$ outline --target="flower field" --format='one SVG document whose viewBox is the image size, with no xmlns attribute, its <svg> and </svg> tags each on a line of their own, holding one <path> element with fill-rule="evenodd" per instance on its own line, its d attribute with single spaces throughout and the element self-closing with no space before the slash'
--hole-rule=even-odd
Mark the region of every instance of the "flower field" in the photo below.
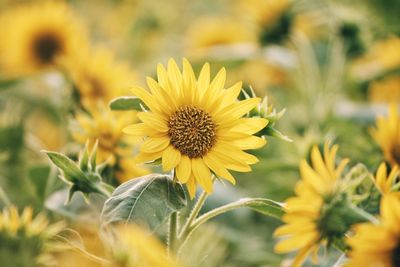
<svg viewBox="0 0 400 267">
<path fill-rule="evenodd" d="M 368 0 L 345 1 L 341 0 L 170 0 L 162 1 L 148 0 L 56 1 L 0 0 L 0 267 L 73 266 L 100 267 L 400 267 L 400 2 Z"/>
</svg>

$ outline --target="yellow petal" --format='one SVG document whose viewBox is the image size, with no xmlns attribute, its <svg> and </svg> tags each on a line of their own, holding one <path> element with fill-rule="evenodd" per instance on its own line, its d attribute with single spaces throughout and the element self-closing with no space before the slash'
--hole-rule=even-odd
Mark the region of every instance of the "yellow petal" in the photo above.
<svg viewBox="0 0 400 267">
<path fill-rule="evenodd" d="M 171 145 L 169 145 L 164 151 L 162 157 L 162 163 L 163 171 L 168 171 L 176 167 L 180 161 L 181 159 L 181 153 L 177 150 Z"/>
<path fill-rule="evenodd" d="M 146 140 L 142 145 L 140 148 L 140 151 L 146 153 L 153 153 L 164 150 L 169 144 L 169 138 L 167 137 L 150 137 L 146 139 Z"/>
<path fill-rule="evenodd" d="M 181 160 L 177 167 L 176 168 L 176 175 L 178 179 L 181 183 L 185 183 L 189 180 L 191 173 L 191 160 L 185 155 L 181 155 Z"/>
<path fill-rule="evenodd" d="M 218 161 L 214 156 L 213 158 L 213 153 L 208 153 L 207 155 L 203 156 L 203 160 L 206 165 L 220 178 L 226 179 L 227 180 L 233 184 L 235 184 L 236 183 L 235 178 L 231 175 L 227 169 L 223 167 L 223 164 L 218 162 Z"/>
<path fill-rule="evenodd" d="M 123 127 L 123 131 L 126 135 L 127 134 L 138 136 L 145 136 L 147 135 L 146 128 L 144 123 L 136 123 L 138 124 L 133 124 L 128 126 L 124 128 Z"/>
<path fill-rule="evenodd" d="M 192 165 L 192 173 L 193 173 L 195 177 L 197 182 L 202 186 L 207 193 L 212 193 L 213 186 L 212 185 L 211 173 L 209 169 L 206 165 L 201 158 L 193 158 L 195 159 L 191 159 Z"/>
<path fill-rule="evenodd" d="M 160 116 L 155 114 L 151 112 L 139 112 L 137 115 L 139 119 L 147 125 L 147 126 L 159 131 L 160 132 L 164 133 L 168 132 L 169 128 L 166 121 Z"/>
</svg>

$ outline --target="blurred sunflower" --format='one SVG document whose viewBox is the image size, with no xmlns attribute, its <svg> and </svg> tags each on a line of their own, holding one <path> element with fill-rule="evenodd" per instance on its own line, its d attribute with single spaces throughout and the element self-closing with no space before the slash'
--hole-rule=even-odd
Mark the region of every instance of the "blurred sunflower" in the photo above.
<svg viewBox="0 0 400 267">
<path fill-rule="evenodd" d="M 344 168 L 349 161 L 346 159 L 341 161 L 337 167 L 335 166 L 337 147 L 336 145 L 329 149 L 329 143 L 325 143 L 323 158 L 316 145 L 313 148 L 311 154 L 312 168 L 304 159 L 300 165 L 300 172 L 302 180 L 298 182 L 295 188 L 296 196 L 288 199 L 286 202 L 286 213 L 283 218 L 285 225 L 281 226 L 275 231 L 274 235 L 278 237 L 287 237 L 276 244 L 275 251 L 278 253 L 286 253 L 294 251 L 299 251 L 292 266 L 300 266 L 310 253 L 314 255 L 313 260 L 317 261 L 316 257 L 320 246 L 332 241 L 331 239 L 343 233 L 339 233 L 338 230 L 342 230 L 346 231 L 348 229 L 337 229 L 340 225 L 335 225 L 337 221 L 335 216 L 339 216 L 339 221 L 345 220 L 339 215 L 334 215 L 343 203 L 341 197 L 336 201 L 338 195 L 339 179 Z"/>
<path fill-rule="evenodd" d="M 96 107 L 99 103 L 104 104 L 108 104 L 109 101 L 116 97 L 123 95 L 127 93 L 126 89 L 130 87 L 136 80 L 136 75 L 129 67 L 127 63 L 116 62 L 111 52 L 104 48 L 95 48 L 92 52 L 88 52 L 80 58 L 68 63 L 68 69 L 83 106 L 90 108 Z"/>
<path fill-rule="evenodd" d="M 392 76 L 382 79 L 384 80 L 375 81 L 371 83 L 368 89 L 368 98 L 371 102 L 382 103 L 386 103 L 395 102 L 400 103 L 400 76 Z"/>
<path fill-rule="evenodd" d="M 254 41 L 254 38 L 244 24 L 239 22 L 235 19 L 227 17 L 205 17 L 197 20 L 191 25 L 189 27 L 187 31 L 187 39 L 188 45 L 190 50 L 198 50 L 210 48 L 216 46 L 237 44 L 240 43 L 246 43 Z"/>
<path fill-rule="evenodd" d="M 127 267 L 179 267 L 178 263 L 166 254 L 166 249 L 161 242 L 149 233 L 135 225 L 125 225 L 117 227 L 116 236 L 116 241 L 112 248 L 111 264 L 106 266 L 114 267 L 118 267 L 122 266 Z"/>
<path fill-rule="evenodd" d="M 236 101 L 241 89 L 241 82 L 237 83 L 228 89 L 224 89 L 226 76 L 225 69 L 221 69 L 214 79 L 210 82 L 210 68 L 208 62 L 204 65 L 197 80 L 190 64 L 185 58 L 183 62 L 183 70 L 181 74 L 175 60 L 169 59 L 167 71 L 160 63 L 157 68 L 158 82 L 148 76 L 147 81 L 151 93 L 139 87 L 133 87 L 132 92 L 140 98 L 148 108 L 148 112 L 139 112 L 138 116 L 142 123 L 131 125 L 124 129 L 125 133 L 146 138 L 140 149 L 139 161 L 152 161 L 162 158 L 162 166 L 164 171 L 175 169 L 176 176 L 179 181 L 186 184 L 191 197 L 195 195 L 196 185 L 200 185 L 208 193 L 212 192 L 212 171 L 219 177 L 235 183 L 235 179 L 227 169 L 244 172 L 251 171 L 250 165 L 259 161 L 256 157 L 243 151 L 244 150 L 260 148 L 266 143 L 265 139 L 253 135 L 265 127 L 269 121 L 262 118 L 241 118 L 260 103 L 260 98 L 252 98 L 241 101 Z"/>
<path fill-rule="evenodd" d="M 359 224 L 354 227 L 355 235 L 349 238 L 347 242 L 351 248 L 349 254 L 350 261 L 344 266 L 349 267 L 357 267 L 361 266 L 368 267 L 395 267 L 400 266 L 400 204 L 399 195 L 396 193 L 393 193 L 383 196 L 380 209 L 381 221 L 379 224 L 367 223 Z"/>
<path fill-rule="evenodd" d="M 77 18 L 72 12 L 67 5 L 60 1 L 45 1 L 35 4 L 15 7 L 4 13 L 0 19 L 2 27 L 1 31 L 2 37 L 0 41 L 0 56 L 1 69 L 9 75 L 14 76 L 24 75 L 61 65 L 64 59 L 69 58 L 77 58 L 81 49 L 85 46 L 87 41 L 85 31 Z"/>
<path fill-rule="evenodd" d="M 387 172 L 387 167 L 385 163 L 381 163 L 379 167 L 378 168 L 375 178 L 375 182 L 376 186 L 381 193 L 382 194 L 387 194 L 391 192 L 392 192 L 393 188 L 397 181 L 395 180 L 397 179 L 399 174 L 399 170 L 397 166 L 396 166 L 391 170 L 389 176 Z"/>
<path fill-rule="evenodd" d="M 74 140 L 82 144 L 88 143 L 90 151 L 98 140 L 97 159 L 97 163 L 107 162 L 108 165 L 114 168 L 117 179 L 120 183 L 132 178 L 141 176 L 147 173 L 146 169 L 137 166 L 137 161 L 133 155 L 135 148 L 139 141 L 137 137 L 130 136 L 123 134 L 122 129 L 136 121 L 136 117 L 135 112 L 125 112 L 121 113 L 108 110 L 109 109 L 105 107 L 92 110 L 89 114 L 83 113 L 77 114 L 75 118 L 77 126 L 73 128 L 72 135 Z"/>
<path fill-rule="evenodd" d="M 385 160 L 386 160 L 393 166 L 400 166 L 400 121 L 396 104 L 390 104 L 389 114 L 387 118 L 383 117 L 377 117 L 376 122 L 376 128 L 371 129 L 371 134 L 380 147 L 383 152 Z"/>
<path fill-rule="evenodd" d="M 366 55 L 354 61 L 351 71 L 353 75 L 358 78 L 366 79 L 370 79 L 370 78 L 390 70 L 396 69 L 400 67 L 400 53 L 398 52 L 400 49 L 400 38 L 396 36 L 392 36 L 384 40 L 379 41 L 373 45 Z"/>
<path fill-rule="evenodd" d="M 20 215 L 15 205 L 10 207 L 4 209 L 0 214 L 0 257 L 2 266 L 14 267 L 21 266 L 48 266 L 55 262 L 51 254 L 56 247 L 54 237 L 63 229 L 64 225 L 63 223 L 50 224 L 43 214 L 33 217 L 33 209 L 27 206 Z"/>
</svg>

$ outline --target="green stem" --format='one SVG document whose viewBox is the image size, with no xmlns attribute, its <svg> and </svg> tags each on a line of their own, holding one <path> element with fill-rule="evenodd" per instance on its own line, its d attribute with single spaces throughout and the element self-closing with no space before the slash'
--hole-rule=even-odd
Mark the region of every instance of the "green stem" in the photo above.
<svg viewBox="0 0 400 267">
<path fill-rule="evenodd" d="M 219 207 L 212 210 L 202 215 L 194 221 L 189 230 L 191 234 L 194 230 L 195 230 L 202 224 L 211 219 L 219 215 L 229 211 L 234 210 L 238 208 L 247 207 L 248 203 L 248 201 L 238 201 L 236 202 L 230 203 Z"/>
<path fill-rule="evenodd" d="M 177 212 L 173 212 L 170 216 L 169 221 L 168 241 L 167 243 L 168 247 L 168 255 L 172 255 L 172 253 L 175 249 L 177 239 L 178 223 L 178 214 Z"/>
<path fill-rule="evenodd" d="M 206 200 L 208 195 L 207 192 L 203 191 L 199 197 L 192 210 L 186 222 L 181 230 L 180 234 L 179 234 L 178 238 L 181 239 L 183 238 L 184 240 L 187 238 L 187 234 L 189 229 L 194 221 L 198 215 Z"/>
<path fill-rule="evenodd" d="M 98 193 L 106 197 L 107 198 L 111 197 L 112 193 L 113 192 L 109 192 L 111 191 L 103 185 L 101 184 L 96 184 L 93 189 Z"/>
<path fill-rule="evenodd" d="M 5 205 L 7 207 L 11 205 L 11 201 L 9 199 L 7 195 L 3 189 L 4 188 L 0 187 L 0 199 Z"/>
</svg>

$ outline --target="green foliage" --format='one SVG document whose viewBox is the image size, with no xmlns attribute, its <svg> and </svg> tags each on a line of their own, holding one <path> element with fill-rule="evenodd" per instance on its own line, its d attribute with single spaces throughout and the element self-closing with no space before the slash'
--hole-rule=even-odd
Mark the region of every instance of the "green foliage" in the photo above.
<svg viewBox="0 0 400 267">
<path fill-rule="evenodd" d="M 155 230 L 167 221 L 170 214 L 180 210 L 187 205 L 187 199 L 182 185 L 174 182 L 169 175 L 157 174 L 151 174 L 128 181 L 117 187 L 109 199 L 105 202 L 102 213 L 102 219 L 103 225 L 119 222 L 129 222 L 147 225 L 151 230 Z"/>
<path fill-rule="evenodd" d="M 138 98 L 133 96 L 128 96 L 130 97 L 123 96 L 125 97 L 119 97 L 112 100 L 109 105 L 112 110 L 133 110 L 142 111 L 145 106 L 143 102 Z"/>
<path fill-rule="evenodd" d="M 89 162 L 87 148 L 86 146 L 79 161 L 80 163 L 79 165 L 66 156 L 60 153 L 56 152 L 44 151 L 52 162 L 61 170 L 63 174 L 61 177 L 62 180 L 71 185 L 69 196 L 69 201 L 70 201 L 74 193 L 78 191 L 82 192 L 86 196 L 90 193 L 97 193 L 101 194 L 105 196 L 109 196 L 113 189 L 111 186 L 103 182 L 98 169 L 97 170 L 95 162 L 96 154 L 96 147 L 92 152 L 91 158 Z"/>
</svg>

